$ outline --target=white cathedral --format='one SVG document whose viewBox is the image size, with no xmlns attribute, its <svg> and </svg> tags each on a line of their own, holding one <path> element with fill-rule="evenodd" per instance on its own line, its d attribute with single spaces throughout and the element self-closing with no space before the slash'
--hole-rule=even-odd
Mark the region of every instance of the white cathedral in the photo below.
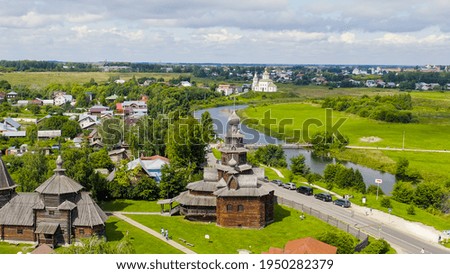
<svg viewBox="0 0 450 274">
<path fill-rule="evenodd" d="M 256 72 L 253 79 L 252 88 L 253 91 L 268 92 L 277 92 L 277 87 L 270 78 L 269 71 L 268 73 L 267 67 L 262 75 L 262 79 L 259 79 Z"/>
</svg>

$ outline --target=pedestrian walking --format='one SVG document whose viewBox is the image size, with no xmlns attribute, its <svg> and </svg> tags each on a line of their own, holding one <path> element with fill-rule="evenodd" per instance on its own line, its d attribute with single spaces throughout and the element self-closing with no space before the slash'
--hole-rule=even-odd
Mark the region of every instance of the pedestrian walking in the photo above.
<svg viewBox="0 0 450 274">
<path fill-rule="evenodd" d="M 165 231 L 164 228 L 161 228 L 161 234 L 164 238 Z"/>
<path fill-rule="evenodd" d="M 169 238 L 168 230 L 166 228 L 165 233 L 165 237 L 167 241 Z"/>
<path fill-rule="evenodd" d="M 425 252 L 424 248 L 421 249 L 421 254 L 424 254 Z"/>
</svg>

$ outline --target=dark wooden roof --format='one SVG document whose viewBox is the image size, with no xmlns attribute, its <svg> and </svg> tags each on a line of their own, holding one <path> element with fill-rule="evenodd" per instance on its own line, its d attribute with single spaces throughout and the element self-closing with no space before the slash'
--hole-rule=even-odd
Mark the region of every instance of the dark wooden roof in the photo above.
<svg viewBox="0 0 450 274">
<path fill-rule="evenodd" d="M 76 216 L 73 223 L 74 226 L 82 226 L 91 227 L 99 225 L 104 225 L 108 217 L 90 196 L 88 192 L 81 192 L 81 199 L 77 203 Z"/>
<path fill-rule="evenodd" d="M 60 210 L 70 210 L 68 211 L 72 210 L 77 207 L 77 205 L 67 200 L 66 200 L 57 207 Z"/>
<path fill-rule="evenodd" d="M 176 198 L 175 196 L 175 200 L 182 205 L 197 206 L 212 206 L 210 207 L 216 206 L 216 197 L 214 196 L 198 195 L 193 195 L 188 192 L 190 191 L 186 191 L 179 194 Z"/>
<path fill-rule="evenodd" d="M 55 174 L 50 178 L 38 187 L 35 191 L 42 194 L 61 194 L 76 193 L 80 191 L 83 187 L 75 181 L 72 179 L 64 175 L 59 174 Z"/>
<path fill-rule="evenodd" d="M 64 175 L 65 169 L 62 169 L 62 161 L 61 156 L 58 156 L 56 163 L 58 167 L 54 170 L 55 174 L 34 190 L 41 194 L 51 194 L 56 195 L 72 193 L 77 193 L 84 187 L 72 179 Z"/>
<path fill-rule="evenodd" d="M 54 235 L 59 227 L 60 226 L 59 223 L 42 222 L 37 225 L 35 232 L 35 234 L 47 234 Z"/>
<path fill-rule="evenodd" d="M 19 193 L 13 197 L 5 206 L 0 209 L 0 225 L 12 225 L 29 226 L 33 226 L 34 222 L 33 213 L 33 207 L 40 202 L 40 198 L 38 193 Z"/>
<path fill-rule="evenodd" d="M 17 186 L 13 180 L 12 179 L 9 173 L 6 168 L 4 163 L 1 158 L 1 154 L 0 157 L 0 190 L 7 189 L 11 189 L 16 187 Z"/>
</svg>

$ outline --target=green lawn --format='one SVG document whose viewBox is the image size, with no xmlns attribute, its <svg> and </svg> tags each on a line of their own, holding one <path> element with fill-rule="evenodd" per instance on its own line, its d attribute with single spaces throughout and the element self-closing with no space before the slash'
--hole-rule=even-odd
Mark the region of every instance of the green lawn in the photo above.
<svg viewBox="0 0 450 274">
<path fill-rule="evenodd" d="M 32 245 L 24 244 L 12 244 L 5 242 L 0 242 L 0 254 L 17 254 L 18 252 L 27 253 L 32 251 L 33 249 Z"/>
<path fill-rule="evenodd" d="M 106 234 L 108 241 L 119 241 L 128 233 L 130 236 L 132 243 L 135 249 L 135 254 L 182 254 L 182 252 L 168 244 L 141 230 L 116 217 L 112 216 L 108 218 L 106 226 Z"/>
<path fill-rule="evenodd" d="M 312 237 L 317 237 L 323 232 L 338 229 L 311 216 L 302 221 L 299 219 L 300 211 L 277 205 L 275 211 L 275 222 L 262 229 L 251 229 L 225 228 L 219 227 L 214 223 L 193 222 L 186 220 L 181 216 L 174 216 L 170 217 L 154 215 L 126 215 L 130 218 L 152 229 L 158 231 L 162 228 L 168 229 L 170 237 L 174 240 L 183 244 L 179 239 L 180 237 L 195 246 L 190 248 L 194 251 L 201 254 L 233 254 L 237 253 L 239 249 L 245 249 L 257 254 L 267 250 L 271 247 L 283 247 L 288 241 L 299 238 L 311 236 Z M 210 241 L 205 239 L 205 235 L 210 235 Z"/>
<path fill-rule="evenodd" d="M 428 149 L 450 149 L 450 127 L 446 125 L 434 124 L 421 124 L 413 123 L 409 124 L 389 123 L 360 117 L 352 114 L 334 111 L 332 113 L 332 127 L 339 120 L 344 119 L 342 126 L 338 129 L 340 133 L 349 137 L 350 145 L 378 147 L 389 147 L 402 148 L 403 144 L 403 131 L 405 134 L 405 148 Z M 316 131 L 325 131 L 326 110 L 317 105 L 305 103 L 286 103 L 265 106 L 249 107 L 242 112 L 245 117 L 254 118 L 259 121 L 259 129 L 262 129 L 261 123 L 266 114 L 270 113 L 270 118 L 274 120 L 270 129 L 274 135 L 283 136 L 290 138 L 294 136 L 294 130 L 300 130 L 302 136 L 312 136 Z M 382 139 L 378 142 L 366 142 L 360 138 L 374 136 Z M 313 124 L 308 127 L 309 131 L 306 130 L 307 121 L 313 121 L 320 126 Z M 283 122 L 287 124 L 284 125 L 285 133 L 281 134 L 279 130 Z M 270 130 L 266 125 L 264 131 Z M 305 142 L 306 137 L 299 140 Z"/>
<path fill-rule="evenodd" d="M 161 206 L 155 201 L 130 200 L 124 199 L 117 199 L 117 200 L 102 202 L 100 203 L 100 207 L 105 211 L 114 211 L 135 212 L 161 212 Z"/>
</svg>

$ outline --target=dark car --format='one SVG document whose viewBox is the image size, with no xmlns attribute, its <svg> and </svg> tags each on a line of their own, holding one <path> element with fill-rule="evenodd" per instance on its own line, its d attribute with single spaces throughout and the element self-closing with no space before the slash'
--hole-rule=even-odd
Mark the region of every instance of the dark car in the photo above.
<svg viewBox="0 0 450 274">
<path fill-rule="evenodd" d="M 308 195 L 313 195 L 313 189 L 311 187 L 305 186 L 301 186 L 299 187 L 298 187 L 296 191 L 303 194 Z"/>
<path fill-rule="evenodd" d="M 277 184 L 275 185 L 282 186 L 283 184 L 284 183 L 280 180 L 274 179 L 276 180 L 272 180 L 272 183 Z"/>
<path fill-rule="evenodd" d="M 351 202 L 349 200 L 343 199 L 337 199 L 334 201 L 333 202 L 335 205 L 347 208 L 351 207 Z"/>
<path fill-rule="evenodd" d="M 314 195 L 315 198 L 321 200 L 325 202 L 331 202 L 332 200 L 332 196 L 328 193 L 319 193 Z"/>
</svg>

